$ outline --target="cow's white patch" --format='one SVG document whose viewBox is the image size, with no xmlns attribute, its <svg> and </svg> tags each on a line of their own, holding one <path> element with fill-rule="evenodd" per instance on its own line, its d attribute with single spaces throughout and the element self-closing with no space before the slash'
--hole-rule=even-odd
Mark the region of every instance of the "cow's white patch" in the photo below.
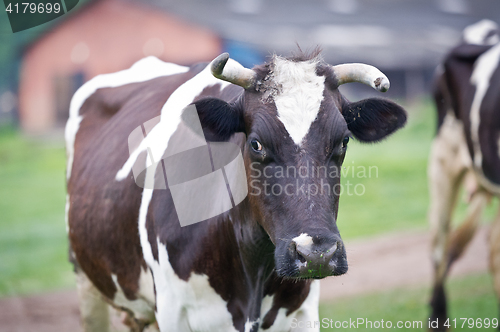
<svg viewBox="0 0 500 332">
<path fill-rule="evenodd" d="M 177 128 L 180 122 L 183 109 L 190 103 L 207 87 L 219 84 L 222 89 L 231 83 L 220 80 L 214 77 L 211 72 L 209 64 L 206 68 L 194 77 L 183 84 L 174 91 L 162 108 L 161 113 L 161 120 L 150 132 L 140 144 L 130 155 L 128 159 L 121 169 L 117 173 L 115 179 L 118 181 L 125 179 L 131 171 L 133 166 L 141 152 L 147 149 L 151 154 L 152 160 L 161 160 L 166 149 L 171 136 Z M 151 158 L 148 158 L 148 168 L 151 164 Z M 235 61 L 230 58 L 229 61 Z"/>
<path fill-rule="evenodd" d="M 313 242 L 313 240 L 311 236 L 310 236 L 306 233 L 301 233 L 300 235 L 292 239 L 296 244 L 301 246 L 302 247 L 307 248 L 311 246 Z"/>
<path fill-rule="evenodd" d="M 296 316 L 294 314 L 290 315 L 290 319 L 289 320 L 286 314 L 287 310 L 286 308 L 279 308 L 274 322 L 269 329 L 264 330 L 267 332 L 277 332 L 281 331 L 285 328 L 290 329 L 291 325 L 291 319 Z M 261 308 L 261 320 L 263 320 L 268 312 L 272 307 L 274 299 L 274 295 L 272 296 L 265 296 L 262 301 Z M 258 331 L 263 331 L 260 327 Z"/>
<path fill-rule="evenodd" d="M 153 193 L 153 189 L 144 189 L 139 219 L 139 231 L 144 257 L 153 274 L 156 292 L 156 318 L 161 332 L 215 331 L 232 332 L 236 331 L 232 323 L 232 316 L 227 310 L 227 303 L 211 288 L 206 275 L 199 275 L 192 273 L 187 282 L 178 277 L 170 264 L 167 250 L 164 244 L 157 240 L 158 252 L 158 262 L 154 259 L 146 228 L 146 213 Z M 146 176 L 155 173 L 148 170 Z"/>
<path fill-rule="evenodd" d="M 152 276 L 149 270 L 144 271 L 141 267 L 141 272 L 139 280 L 139 290 L 136 295 L 137 299 L 132 301 L 127 299 L 119 283 L 115 274 L 111 274 L 112 279 L 117 289 L 117 291 L 112 301 L 116 306 L 126 308 L 132 311 L 136 319 L 138 319 L 150 322 L 154 322 L 155 318 L 154 312 L 155 304 L 154 290 Z"/>
<path fill-rule="evenodd" d="M 187 72 L 190 68 L 171 63 L 166 63 L 152 56 L 140 60 L 129 68 L 115 73 L 99 75 L 90 80 L 77 90 L 70 103 L 69 118 L 65 129 L 65 133 L 67 156 L 67 179 L 70 179 L 74 155 L 74 144 L 76 135 L 83 117 L 79 113 L 80 109 L 84 103 L 96 90 L 101 88 L 116 87 L 128 84 L 146 81 L 162 76 L 174 75 L 180 73 Z"/>
<path fill-rule="evenodd" d="M 70 196 L 68 193 L 66 196 L 65 214 L 65 223 L 67 235 L 69 232 L 69 218 L 70 200 Z"/>
<path fill-rule="evenodd" d="M 143 299 L 147 302 L 153 304 L 155 303 L 156 299 L 154 291 L 154 281 L 152 277 L 151 271 L 148 269 L 145 270 L 141 268 L 141 271 L 139 279 L 139 289 L 138 294 L 137 296 Z"/>
<path fill-rule="evenodd" d="M 157 291 L 157 311 L 156 316 L 161 331 L 176 331 L 180 332 L 203 331 L 237 332 L 233 325 L 232 317 L 227 308 L 227 304 L 213 289 L 210 285 L 206 275 L 191 274 L 187 282 L 178 278 L 171 266 L 168 260 L 168 254 L 165 246 L 159 243 L 158 249 L 160 262 L 154 270 L 155 279 L 155 283 Z M 162 279 L 158 284 L 158 278 Z"/>
<path fill-rule="evenodd" d="M 288 318 L 286 314 L 287 310 L 286 308 L 279 308 L 274 322 L 269 329 L 263 330 L 269 332 L 276 332 L 284 330 L 290 329 L 291 325 L 291 318 L 289 323 Z M 265 318 L 266 314 L 271 310 L 274 300 L 274 295 L 270 296 L 266 295 L 262 301 L 261 306 L 261 322 Z M 293 313 L 291 316 L 290 318 L 294 317 Z M 263 331 L 261 328 L 259 328 L 259 331 Z"/>
<path fill-rule="evenodd" d="M 470 113 L 471 131 L 471 138 L 473 146 L 473 163 L 477 171 L 479 171 L 482 175 L 482 153 L 479 139 L 480 113 L 481 105 L 484 97 L 490 85 L 490 81 L 493 74 L 497 68 L 500 58 L 500 45 L 499 43 L 478 58 L 474 65 L 474 69 L 470 79 L 471 84 L 477 88 L 472 102 Z"/>
<path fill-rule="evenodd" d="M 274 67 L 273 80 L 279 88 L 279 93 L 274 97 L 274 101 L 277 108 L 278 118 L 284 125 L 290 136 L 296 144 L 300 145 L 303 139 L 308 132 L 311 125 L 317 117 L 323 97 L 324 85 L 325 77 L 316 75 L 316 69 L 317 61 L 313 60 L 312 61 L 296 62 L 287 60 L 280 57 L 275 57 L 274 62 Z"/>
<path fill-rule="evenodd" d="M 314 332 L 319 332 L 320 325 L 313 322 L 319 322 L 319 314 L 318 310 L 319 304 L 319 292 L 320 282 L 317 280 L 313 280 L 311 284 L 309 293 L 305 301 L 304 301 L 299 309 L 287 315 L 287 309 L 283 308 L 280 308 L 273 324 L 270 328 L 265 330 L 259 329 L 259 331 L 266 332 L 273 332 L 292 331 L 297 332 L 301 331 Z M 261 320 L 263 319 L 272 306 L 274 296 L 267 296 L 262 300 L 261 311 Z M 309 322 L 313 323 L 313 328 L 304 328 L 302 329 L 297 326 L 296 328 L 291 328 L 293 322 L 303 322 L 300 326 L 304 326 Z"/>
<path fill-rule="evenodd" d="M 272 294 L 271 296 L 267 295 L 262 299 L 261 306 L 261 320 L 264 318 L 267 313 L 272 307 L 273 301 L 274 301 L 274 297 Z"/>
<path fill-rule="evenodd" d="M 465 28 L 463 32 L 463 38 L 465 42 L 469 44 L 486 45 L 493 45 L 499 42 L 499 37 L 497 34 L 487 37 L 488 33 L 497 29 L 498 29 L 498 25 L 494 22 L 488 19 L 484 19 L 480 21 Z"/>
<path fill-rule="evenodd" d="M 251 332 L 252 328 L 254 325 L 255 324 L 260 322 L 260 319 L 258 319 L 255 321 L 253 321 L 253 322 L 248 319 L 247 318 L 247 322 L 245 324 L 244 329 L 245 327 L 245 332 Z"/>
<path fill-rule="evenodd" d="M 318 307 L 319 309 L 320 286 L 320 280 L 315 280 L 311 282 L 310 291 L 308 296 L 302 305 L 295 313 L 295 317 L 297 321 L 312 322 L 319 322 L 319 314 Z M 311 328 L 307 328 L 301 329 L 297 328 L 291 330 L 295 332 L 301 331 L 314 332 L 319 332 L 321 327 L 317 324 Z"/>
</svg>

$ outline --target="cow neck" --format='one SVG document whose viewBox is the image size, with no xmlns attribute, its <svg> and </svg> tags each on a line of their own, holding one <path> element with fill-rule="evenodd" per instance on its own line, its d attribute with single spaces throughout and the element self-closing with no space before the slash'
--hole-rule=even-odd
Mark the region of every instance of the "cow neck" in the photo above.
<svg viewBox="0 0 500 332">
<path fill-rule="evenodd" d="M 274 257 L 274 245 L 265 231 L 257 221 L 258 219 L 253 214 L 249 208 L 248 200 L 246 199 L 228 214 L 229 227 L 233 230 L 238 249 L 238 254 L 243 278 L 238 282 L 245 287 L 247 295 L 246 298 L 246 316 L 250 321 L 254 321 L 260 317 L 262 299 L 264 298 L 264 292 L 275 268 Z"/>
</svg>

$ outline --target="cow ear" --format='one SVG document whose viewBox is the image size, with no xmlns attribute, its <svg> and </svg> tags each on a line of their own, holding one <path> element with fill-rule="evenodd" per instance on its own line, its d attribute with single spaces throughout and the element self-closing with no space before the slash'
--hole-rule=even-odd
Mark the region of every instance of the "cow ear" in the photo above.
<svg viewBox="0 0 500 332">
<path fill-rule="evenodd" d="M 398 105 L 388 100 L 376 98 L 371 98 L 352 103 L 346 102 L 342 109 L 342 113 L 347 123 L 347 125 L 354 137 L 363 142 L 376 142 L 383 139 L 405 125 L 407 117 L 406 111 Z"/>
<path fill-rule="evenodd" d="M 217 98 L 204 98 L 193 103 L 196 107 L 200 122 L 207 140 L 212 141 L 227 141 L 234 133 L 243 132 L 245 128 L 243 120 L 243 112 L 240 103 L 229 103 Z"/>
</svg>

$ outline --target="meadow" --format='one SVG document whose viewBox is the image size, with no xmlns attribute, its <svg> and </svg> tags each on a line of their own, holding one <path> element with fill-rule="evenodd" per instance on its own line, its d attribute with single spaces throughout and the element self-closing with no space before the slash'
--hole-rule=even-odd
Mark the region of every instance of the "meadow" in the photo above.
<svg viewBox="0 0 500 332">
<path fill-rule="evenodd" d="M 68 262 L 68 246 L 64 218 L 65 192 L 65 153 L 62 141 L 49 141 L 24 136 L 12 128 L 0 128 L 0 297 L 31 294 L 63 289 L 75 288 L 72 267 Z M 358 185 L 358 194 L 363 189 L 362 195 L 344 193 L 341 197 L 338 224 L 342 237 L 347 240 L 375 236 L 390 232 L 424 231 L 428 228 L 426 218 L 429 199 L 428 195 L 426 169 L 430 145 L 435 132 L 435 121 L 432 103 L 426 101 L 409 106 L 410 120 L 406 128 L 379 144 L 361 144 L 351 140 L 344 164 L 343 184 L 351 183 L 353 187 Z M 400 289 L 339 299 L 321 306 L 321 316 L 341 321 L 363 317 L 374 320 L 420 320 L 426 322 L 429 287 L 422 285 L 411 288 Z M 486 273 L 453 279 L 449 285 L 451 292 L 451 316 L 456 317 L 496 317 L 497 309 L 490 278 Z M 496 208 L 492 207 L 487 210 L 485 220 L 492 217 Z M 372 170 L 372 174 L 359 174 L 359 167 Z M 456 217 L 464 215 L 465 207 L 462 203 Z"/>
<path fill-rule="evenodd" d="M 429 323 L 428 317 L 429 313 L 428 304 L 431 291 L 429 286 L 414 286 L 352 297 L 341 298 L 333 302 L 320 304 L 320 321 L 326 318 L 329 322 L 320 331 L 336 331 L 340 330 L 357 331 L 380 331 L 375 322 L 380 322 L 383 318 L 386 329 L 388 322 L 392 323 L 392 329 L 397 329 L 398 322 L 402 322 L 401 326 L 411 321 L 411 328 L 404 328 L 400 330 L 426 331 Z M 491 320 L 498 317 L 498 304 L 494 294 L 491 277 L 485 273 L 463 277 L 453 278 L 447 283 L 448 296 L 449 316 L 451 320 L 456 319 L 456 327 L 452 331 L 472 331 L 493 330 Z M 345 322 L 356 321 L 360 318 L 365 321 L 355 328 L 341 329 L 335 328 L 335 322 Z M 469 324 L 471 318 L 475 321 L 489 319 L 490 327 L 477 328 L 475 322 L 472 329 Z M 369 320 L 373 325 L 366 325 Z M 420 329 L 417 322 L 422 324 Z"/>
<path fill-rule="evenodd" d="M 28 294 L 49 290 L 74 287 L 74 279 L 71 266 L 68 262 L 68 247 L 64 219 L 65 193 L 65 152 L 62 143 L 49 143 L 24 137 L 12 128 L 3 128 L 0 132 L 0 296 Z"/>
</svg>

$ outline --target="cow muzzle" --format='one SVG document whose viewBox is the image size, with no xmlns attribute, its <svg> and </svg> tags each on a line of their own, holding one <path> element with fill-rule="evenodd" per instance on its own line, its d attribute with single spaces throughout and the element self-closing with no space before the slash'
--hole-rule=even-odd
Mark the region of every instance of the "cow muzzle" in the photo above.
<svg viewBox="0 0 500 332">
<path fill-rule="evenodd" d="M 332 236 L 328 237 L 320 236 L 311 236 L 304 233 L 294 238 L 288 243 L 285 255 L 285 259 L 279 262 L 286 265 L 277 268 L 278 274 L 284 277 L 303 278 L 311 278 L 320 279 L 329 276 L 334 276 L 346 274 L 348 267 L 345 250 L 343 243 L 339 236 Z"/>
</svg>

